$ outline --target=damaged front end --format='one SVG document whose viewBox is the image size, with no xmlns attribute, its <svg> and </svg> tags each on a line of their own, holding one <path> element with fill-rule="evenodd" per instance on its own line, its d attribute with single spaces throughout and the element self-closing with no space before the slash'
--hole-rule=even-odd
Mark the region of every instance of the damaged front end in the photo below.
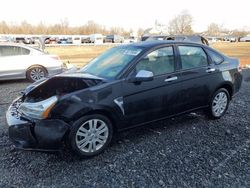
<svg viewBox="0 0 250 188">
<path fill-rule="evenodd" d="M 14 101 L 7 111 L 6 116 L 7 122 L 9 126 L 9 137 L 16 147 L 21 149 L 25 149 L 30 150 L 28 149 L 43 150 L 56 150 L 62 147 L 64 135 L 65 135 L 69 128 L 68 124 L 61 120 L 55 119 L 35 119 L 29 118 L 21 113 L 20 107 L 23 103 L 22 97 Z"/>
<path fill-rule="evenodd" d="M 23 96 L 15 100 L 11 105 L 8 110 L 6 114 L 7 123 L 9 126 L 9 136 L 11 140 L 17 148 L 23 149 L 42 150 L 57 150 L 62 148 L 65 137 L 69 131 L 70 127 L 70 123 L 65 121 L 62 119 L 55 118 L 51 116 L 51 112 L 55 105 L 60 104 L 60 98 L 65 95 L 76 91 L 85 89 L 103 82 L 101 79 L 84 77 L 84 75 L 59 75 L 61 76 L 56 76 L 42 82 L 30 89 L 24 92 Z"/>
</svg>

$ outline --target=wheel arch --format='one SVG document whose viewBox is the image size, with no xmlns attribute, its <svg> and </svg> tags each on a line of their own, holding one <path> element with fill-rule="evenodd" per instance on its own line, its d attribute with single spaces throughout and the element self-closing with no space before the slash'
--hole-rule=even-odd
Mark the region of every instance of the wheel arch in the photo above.
<svg viewBox="0 0 250 188">
<path fill-rule="evenodd" d="M 25 74 L 27 78 L 27 73 L 31 68 L 36 67 L 42 67 L 46 72 L 48 75 L 48 71 L 47 68 L 42 65 L 38 64 L 35 64 L 30 66 L 26 69 L 26 73 Z"/>
<path fill-rule="evenodd" d="M 227 90 L 229 94 L 230 98 L 231 101 L 233 94 L 234 90 L 233 89 L 233 84 L 230 82 L 225 82 L 218 87 L 216 89 L 214 92 L 216 92 L 218 89 L 223 88 Z"/>
<path fill-rule="evenodd" d="M 113 127 L 113 131 L 116 132 L 118 131 L 117 123 L 116 116 L 115 118 L 113 114 L 112 116 L 112 113 L 107 110 L 103 109 L 94 109 L 96 110 L 92 110 L 82 115 L 82 117 L 84 116 L 96 114 L 102 115 L 108 118 L 111 122 Z"/>
</svg>

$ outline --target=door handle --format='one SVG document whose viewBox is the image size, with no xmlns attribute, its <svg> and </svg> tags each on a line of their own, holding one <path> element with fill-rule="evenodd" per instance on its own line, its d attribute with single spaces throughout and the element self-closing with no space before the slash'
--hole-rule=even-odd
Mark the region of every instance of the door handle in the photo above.
<svg viewBox="0 0 250 188">
<path fill-rule="evenodd" d="M 167 82 L 170 82 L 178 79 L 178 77 L 177 76 L 173 76 L 173 77 L 168 78 L 163 81 Z"/>
<path fill-rule="evenodd" d="M 209 68 L 205 71 L 208 73 L 214 72 L 216 69 L 214 68 Z"/>
</svg>

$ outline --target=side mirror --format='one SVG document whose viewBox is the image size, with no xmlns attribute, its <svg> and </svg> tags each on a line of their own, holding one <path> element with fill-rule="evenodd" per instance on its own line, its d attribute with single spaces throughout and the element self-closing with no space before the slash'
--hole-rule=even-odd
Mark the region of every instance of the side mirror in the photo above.
<svg viewBox="0 0 250 188">
<path fill-rule="evenodd" d="M 136 75 L 137 76 L 129 78 L 129 82 L 141 82 L 152 81 L 153 79 L 153 72 L 144 70 L 140 70 Z"/>
</svg>

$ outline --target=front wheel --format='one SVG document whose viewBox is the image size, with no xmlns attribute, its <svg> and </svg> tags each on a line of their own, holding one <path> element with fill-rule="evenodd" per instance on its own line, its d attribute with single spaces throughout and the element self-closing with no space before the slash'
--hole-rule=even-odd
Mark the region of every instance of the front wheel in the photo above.
<svg viewBox="0 0 250 188">
<path fill-rule="evenodd" d="M 228 108 L 230 100 L 230 98 L 229 94 L 227 90 L 223 88 L 219 88 L 214 94 L 210 102 L 210 103 L 209 107 L 207 111 L 208 111 L 208 116 L 212 119 L 218 119 L 222 117 L 226 112 Z"/>
<path fill-rule="evenodd" d="M 85 116 L 74 123 L 72 127 L 71 131 L 69 135 L 69 139 L 71 147 L 74 152 L 81 157 L 91 157 L 97 155 L 103 151 L 109 144 L 111 141 L 113 133 L 113 130 L 111 121 L 106 117 L 102 115 L 96 114 L 94 115 L 89 115 Z"/>
</svg>

